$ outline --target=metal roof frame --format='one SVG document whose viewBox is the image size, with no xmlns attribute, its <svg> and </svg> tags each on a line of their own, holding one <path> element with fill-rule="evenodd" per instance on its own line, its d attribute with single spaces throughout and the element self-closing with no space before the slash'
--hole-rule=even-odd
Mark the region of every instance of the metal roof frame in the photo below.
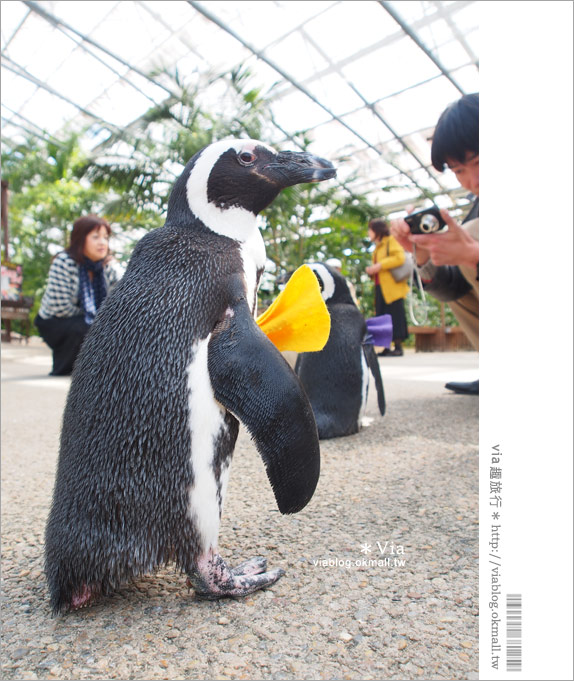
<svg viewBox="0 0 574 681">
<path fill-rule="evenodd" d="M 381 41 L 365 46 L 343 59 L 335 60 L 316 41 L 306 28 L 310 21 L 345 3 L 337 2 L 325 3 L 313 15 L 279 36 L 259 47 L 246 38 L 238 29 L 230 27 L 223 18 L 212 11 L 227 3 L 209 2 L 209 8 L 195 0 L 184 0 L 186 4 L 204 20 L 233 38 L 249 56 L 263 63 L 280 77 L 281 89 L 271 98 L 278 102 L 284 101 L 291 90 L 296 90 L 328 116 L 327 122 L 335 122 L 348 132 L 357 142 L 357 153 L 366 153 L 368 149 L 378 156 L 382 155 L 387 144 L 375 143 L 369 139 L 348 119 L 364 110 L 371 114 L 401 147 L 405 154 L 413 160 L 415 169 L 420 169 L 428 176 L 424 185 L 404 162 L 398 163 L 390 156 L 384 158 L 385 164 L 391 167 L 422 195 L 439 194 L 454 196 L 454 191 L 441 181 L 438 175 L 385 116 L 379 110 L 382 103 L 444 76 L 460 94 L 465 92 L 449 70 L 421 39 L 420 32 L 439 16 L 446 22 L 468 56 L 469 62 L 478 68 L 478 61 L 454 18 L 457 12 L 475 3 L 469 0 L 447 3 L 437 1 L 421 3 L 428 7 L 431 14 L 416 21 L 407 22 L 396 8 L 405 5 L 400 2 L 391 3 L 385 0 L 373 0 L 397 25 L 397 32 L 384 35 Z M 35 76 L 24 67 L 11 59 L 9 48 L 19 32 L 24 30 L 31 14 L 41 17 L 91 58 L 112 71 L 117 79 L 146 97 L 154 106 L 163 103 L 139 88 L 128 76 L 133 73 L 163 90 L 169 98 L 177 99 L 177 94 L 162 82 L 119 54 L 48 10 L 46 6 L 59 3 L 44 3 L 21 0 L 28 11 L 2 47 L 2 67 L 67 103 L 85 117 L 94 121 L 112 133 L 118 133 L 120 127 L 89 110 L 96 100 L 85 107 Z M 347 65 L 399 40 L 404 36 L 408 37 L 439 72 L 416 83 L 410 83 L 400 90 L 374 98 L 367 97 L 342 71 Z M 297 32 L 322 58 L 328 66 L 303 79 L 297 78 L 268 54 L 272 47 Z M 337 113 L 310 89 L 314 83 L 331 74 L 339 76 L 363 104 L 342 114 Z M 4 132 L 12 126 L 37 137 L 57 141 L 57 133 L 45 129 L 5 103 L 3 119 L 3 141 L 10 143 L 11 135 Z M 292 133 L 272 115 L 271 122 L 285 140 L 297 141 Z M 159 16 L 147 2 L 136 0 L 133 4 L 142 8 L 157 21 Z M 326 123 L 309 125 L 308 132 L 316 131 Z M 352 194 L 355 190 L 342 181 L 342 185 Z M 364 180 L 367 185 L 380 180 L 372 178 Z M 111 13 L 120 3 L 116 3 L 109 9 Z M 129 70 L 123 74 L 120 65 Z"/>
</svg>

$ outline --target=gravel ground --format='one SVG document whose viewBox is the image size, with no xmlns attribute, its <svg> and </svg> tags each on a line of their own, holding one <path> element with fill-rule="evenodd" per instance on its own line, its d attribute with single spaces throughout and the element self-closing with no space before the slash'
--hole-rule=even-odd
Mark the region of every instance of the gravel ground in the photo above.
<svg viewBox="0 0 574 681">
<path fill-rule="evenodd" d="M 220 534 L 221 553 L 232 565 L 254 555 L 266 555 L 270 567 L 283 567 L 287 574 L 272 587 L 241 600 L 198 602 L 172 565 L 129 585 L 88 609 L 57 618 L 51 617 L 42 566 L 43 535 L 56 466 L 59 428 L 70 379 L 47 377 L 51 357 L 39 341 L 28 345 L 2 344 L 2 530 L 3 604 L 2 669 L 6 679 L 478 679 L 478 398 L 453 395 L 444 389 L 445 380 L 469 380 L 478 376 L 478 355 L 472 352 L 416 354 L 380 359 L 388 403 L 387 416 L 379 417 L 372 393 L 368 413 L 374 421 L 355 436 L 321 442 L 322 472 L 318 488 L 309 506 L 296 516 L 283 516 L 277 511 L 262 463 L 248 435 L 242 430 L 236 450 Z"/>
</svg>

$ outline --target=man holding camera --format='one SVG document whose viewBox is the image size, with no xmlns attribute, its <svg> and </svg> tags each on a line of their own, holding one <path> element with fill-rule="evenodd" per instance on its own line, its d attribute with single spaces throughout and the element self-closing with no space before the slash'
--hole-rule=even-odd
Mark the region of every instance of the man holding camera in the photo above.
<svg viewBox="0 0 574 681">
<path fill-rule="evenodd" d="M 476 197 L 470 212 L 460 226 L 443 208 L 440 213 L 449 231 L 432 234 L 413 234 L 405 220 L 394 220 L 391 224 L 391 232 L 404 248 L 410 251 L 416 250 L 416 260 L 425 289 L 440 301 L 448 302 L 456 318 L 475 349 L 479 348 L 479 232 L 478 221 L 479 202 L 479 94 L 464 95 L 441 114 L 434 133 L 431 150 L 432 165 L 441 173 L 447 167 L 454 172 L 461 185 Z M 445 387 L 457 393 L 477 395 L 479 391 L 479 381 L 467 383 L 448 382 Z"/>
</svg>

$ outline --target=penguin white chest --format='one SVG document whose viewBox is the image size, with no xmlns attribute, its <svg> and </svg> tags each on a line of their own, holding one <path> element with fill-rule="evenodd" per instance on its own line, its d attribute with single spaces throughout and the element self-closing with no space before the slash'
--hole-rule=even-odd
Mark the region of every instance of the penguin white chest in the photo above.
<svg viewBox="0 0 574 681">
<path fill-rule="evenodd" d="M 254 315 L 256 314 L 257 302 L 257 292 L 260 276 L 265 264 L 265 247 L 261 233 L 256 227 L 249 238 L 242 243 L 240 251 L 243 263 L 243 267 L 246 289 L 247 301 Z"/>
<path fill-rule="evenodd" d="M 206 550 L 210 547 L 216 548 L 222 507 L 228 480 L 230 461 L 223 462 L 221 473 L 217 478 L 215 471 L 215 463 L 217 443 L 225 430 L 225 410 L 215 399 L 208 371 L 208 348 L 210 336 L 194 344 L 192 361 L 188 368 L 189 424 L 191 435 L 191 454 L 190 461 L 193 473 L 193 485 L 189 492 L 189 513 L 197 528 L 202 549 Z"/>
<path fill-rule="evenodd" d="M 364 353 L 361 348 L 360 353 L 361 369 L 362 373 L 361 398 L 361 403 L 359 415 L 359 424 L 365 415 L 367 407 L 368 395 L 370 372 L 368 365 L 365 358 Z"/>
</svg>

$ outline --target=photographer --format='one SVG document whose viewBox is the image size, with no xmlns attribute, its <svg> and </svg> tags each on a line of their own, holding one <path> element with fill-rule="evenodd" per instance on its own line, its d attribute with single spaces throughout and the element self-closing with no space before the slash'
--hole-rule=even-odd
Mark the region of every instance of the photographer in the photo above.
<svg viewBox="0 0 574 681">
<path fill-rule="evenodd" d="M 424 288 L 440 301 L 448 302 L 456 318 L 475 349 L 479 348 L 479 235 L 478 216 L 479 210 L 479 94 L 464 95 L 441 114 L 434 133 L 431 150 L 432 165 L 441 173 L 447 167 L 454 172 L 462 187 L 469 190 L 476 198 L 468 215 L 460 226 L 443 208 L 441 214 L 448 227 L 448 232 L 433 234 L 412 234 L 407 223 L 402 219 L 391 222 L 391 232 L 404 248 L 412 252 L 416 244 L 416 258 Z M 461 394 L 478 394 L 479 386 L 477 381 L 469 383 L 447 383 L 445 387 Z"/>
</svg>

